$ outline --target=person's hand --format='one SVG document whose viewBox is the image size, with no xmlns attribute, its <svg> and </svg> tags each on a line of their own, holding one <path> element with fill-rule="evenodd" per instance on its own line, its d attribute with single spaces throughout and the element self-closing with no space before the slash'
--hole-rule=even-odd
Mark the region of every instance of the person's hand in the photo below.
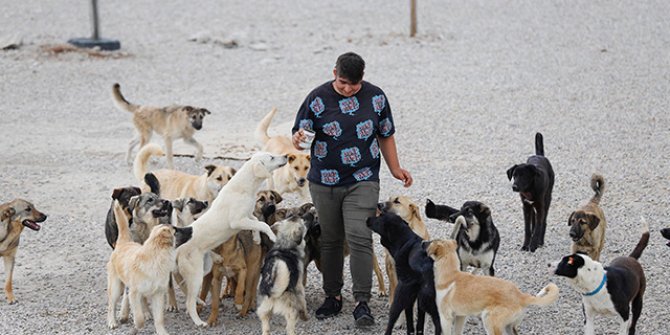
<svg viewBox="0 0 670 335">
<path fill-rule="evenodd" d="M 400 168 L 397 169 L 392 171 L 391 172 L 393 176 L 393 177 L 397 179 L 402 181 L 404 187 L 409 187 L 413 184 L 413 179 L 411 175 L 407 170 Z"/>
<path fill-rule="evenodd" d="M 303 129 L 301 128 L 293 134 L 292 139 L 292 143 L 296 149 L 300 150 L 304 149 L 300 147 L 300 143 L 302 142 L 305 137 L 304 132 L 303 134 Z"/>
</svg>

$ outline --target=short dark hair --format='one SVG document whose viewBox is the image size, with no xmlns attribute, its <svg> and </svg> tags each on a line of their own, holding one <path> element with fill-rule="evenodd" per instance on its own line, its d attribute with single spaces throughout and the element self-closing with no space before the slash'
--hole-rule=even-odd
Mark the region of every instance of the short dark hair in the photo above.
<svg viewBox="0 0 670 335">
<path fill-rule="evenodd" d="M 336 63 L 335 68 L 337 75 L 346 79 L 347 79 L 353 83 L 357 83 L 361 81 L 363 77 L 364 73 L 365 66 L 365 62 L 362 57 L 355 53 L 351 52 L 348 52 L 343 54 L 338 57 Z"/>
</svg>

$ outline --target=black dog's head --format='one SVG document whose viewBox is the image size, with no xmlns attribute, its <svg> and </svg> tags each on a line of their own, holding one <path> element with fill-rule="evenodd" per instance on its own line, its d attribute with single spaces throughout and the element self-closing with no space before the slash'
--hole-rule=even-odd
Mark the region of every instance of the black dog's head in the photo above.
<svg viewBox="0 0 670 335">
<path fill-rule="evenodd" d="M 409 239 L 415 236 L 416 238 L 421 239 L 409 227 L 408 223 L 403 220 L 397 215 L 391 212 L 385 212 L 378 216 L 369 217 L 366 221 L 367 227 L 380 235 L 381 244 L 392 252 L 400 247 Z"/>
<path fill-rule="evenodd" d="M 661 230 L 661 232 L 662 236 L 667 239 L 670 240 L 670 228 L 665 228 Z M 670 242 L 668 242 L 667 245 L 670 246 Z"/>
<path fill-rule="evenodd" d="M 573 254 L 564 257 L 558 262 L 548 264 L 548 270 L 551 275 L 563 276 L 570 279 L 574 279 L 578 276 L 580 271 L 585 267 L 587 260 L 593 262 L 588 256 L 581 254 Z"/>
<path fill-rule="evenodd" d="M 513 192 L 525 193 L 530 193 L 533 189 L 535 178 L 540 175 L 540 171 L 535 165 L 523 163 L 524 164 L 517 164 L 508 169 L 507 172 L 508 179 L 511 181 L 513 180 L 512 187 Z"/>
<path fill-rule="evenodd" d="M 571 228 L 569 234 L 572 240 L 575 242 L 579 241 L 584 235 L 586 231 L 592 231 L 600 224 L 600 219 L 596 215 L 579 210 L 572 213 L 569 218 L 568 224 Z"/>
</svg>

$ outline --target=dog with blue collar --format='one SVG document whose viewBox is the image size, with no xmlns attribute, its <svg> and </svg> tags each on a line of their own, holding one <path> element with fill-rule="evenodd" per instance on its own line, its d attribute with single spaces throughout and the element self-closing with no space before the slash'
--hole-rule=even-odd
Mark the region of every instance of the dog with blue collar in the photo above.
<svg viewBox="0 0 670 335">
<path fill-rule="evenodd" d="M 646 278 L 643 270 L 638 260 L 649 241 L 649 229 L 647 223 L 642 219 L 643 229 L 641 238 L 632 253 L 628 256 L 616 257 L 607 267 L 584 254 L 577 253 L 563 257 L 561 261 L 549 264 L 549 272 L 554 275 L 566 277 L 573 288 L 582 295 L 582 299 L 585 318 L 585 335 L 595 335 L 594 321 L 595 315 L 618 316 L 620 321 L 619 335 L 634 335 L 636 324 L 642 311 L 643 297 L 646 287 Z"/>
</svg>

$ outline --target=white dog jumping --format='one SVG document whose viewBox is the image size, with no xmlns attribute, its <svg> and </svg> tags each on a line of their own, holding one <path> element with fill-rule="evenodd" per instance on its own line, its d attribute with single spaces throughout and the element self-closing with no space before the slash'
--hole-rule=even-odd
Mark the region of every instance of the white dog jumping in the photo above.
<svg viewBox="0 0 670 335">
<path fill-rule="evenodd" d="M 264 232 L 274 242 L 276 237 L 267 224 L 255 218 L 253 212 L 255 208 L 256 194 L 262 182 L 271 176 L 272 171 L 287 164 L 287 156 L 276 156 L 265 152 L 261 152 L 253 155 L 221 190 L 207 211 L 191 225 L 193 232 L 191 240 L 181 246 L 177 250 L 177 261 L 178 267 L 177 280 L 185 285 L 186 295 L 186 305 L 189 315 L 197 326 L 207 326 L 206 322 L 202 321 L 196 311 L 197 296 L 200 291 L 204 274 L 204 257 L 206 253 L 223 243 L 241 230 L 248 230 Z"/>
</svg>

